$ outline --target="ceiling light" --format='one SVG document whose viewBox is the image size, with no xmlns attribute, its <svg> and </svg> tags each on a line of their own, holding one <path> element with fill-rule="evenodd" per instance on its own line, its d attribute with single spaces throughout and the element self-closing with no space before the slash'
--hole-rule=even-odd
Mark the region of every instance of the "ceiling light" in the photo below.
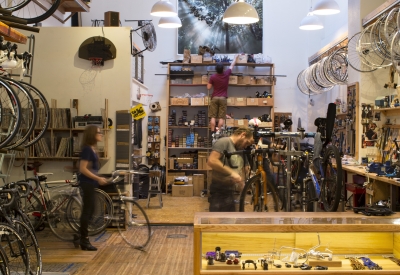
<svg viewBox="0 0 400 275">
<path fill-rule="evenodd" d="M 172 16 L 174 17 L 161 17 L 159 21 L 158 26 L 162 28 L 178 28 L 182 26 L 182 24 L 180 18 L 176 16 Z"/>
<path fill-rule="evenodd" d="M 243 0 L 239 0 L 239 1 L 231 4 L 224 13 L 223 18 L 223 22 L 231 24 L 250 24 L 255 23 L 259 21 L 259 17 L 257 12 L 253 6 L 247 3 Z"/>
<path fill-rule="evenodd" d="M 323 28 L 323 25 L 319 18 L 316 16 L 311 12 L 309 12 L 305 18 L 303 18 L 300 24 L 299 28 L 303 30 L 318 30 Z"/>
<path fill-rule="evenodd" d="M 335 0 L 321 0 L 314 6 L 313 13 L 319 15 L 328 15 L 340 13 L 340 9 L 338 4 L 337 4 Z"/>
<path fill-rule="evenodd" d="M 166 17 L 177 16 L 177 13 L 173 5 L 167 0 L 161 0 L 157 2 L 153 5 L 150 15 L 151 14 L 153 16 L 162 17 Z"/>
</svg>

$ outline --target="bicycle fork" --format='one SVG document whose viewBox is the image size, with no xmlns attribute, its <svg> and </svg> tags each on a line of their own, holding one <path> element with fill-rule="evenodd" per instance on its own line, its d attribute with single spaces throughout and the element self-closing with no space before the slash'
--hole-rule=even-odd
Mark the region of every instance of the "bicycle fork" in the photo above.
<svg viewBox="0 0 400 275">
<path fill-rule="evenodd" d="M 319 202 L 321 190 L 320 185 L 316 176 L 313 169 L 313 164 L 310 164 L 308 168 L 308 172 L 307 176 L 303 179 L 303 183 L 302 200 L 302 209 L 304 213 L 305 211 L 306 213 L 308 204 L 311 201 L 307 201 L 307 192 L 308 182 L 311 181 L 313 182 L 313 186 L 315 191 L 316 197 L 315 199 L 318 199 Z M 313 204 L 314 212 L 315 210 L 315 205 Z"/>
</svg>

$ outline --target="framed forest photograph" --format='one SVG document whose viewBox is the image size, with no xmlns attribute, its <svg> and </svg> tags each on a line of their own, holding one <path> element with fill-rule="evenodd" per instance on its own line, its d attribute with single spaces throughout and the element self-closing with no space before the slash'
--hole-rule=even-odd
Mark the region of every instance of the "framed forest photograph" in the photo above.
<svg viewBox="0 0 400 275">
<path fill-rule="evenodd" d="M 257 23 L 245 25 L 226 24 L 222 21 L 224 12 L 236 0 L 178 0 L 178 15 L 182 22 L 182 26 L 178 30 L 178 54 L 183 54 L 184 49 L 190 49 L 191 53 L 197 53 L 199 46 L 204 46 L 215 47 L 217 54 L 247 53 L 252 54 L 262 53 L 263 23 L 263 0 L 246 0 L 246 2 L 253 6 L 256 10 L 260 19 Z"/>
</svg>

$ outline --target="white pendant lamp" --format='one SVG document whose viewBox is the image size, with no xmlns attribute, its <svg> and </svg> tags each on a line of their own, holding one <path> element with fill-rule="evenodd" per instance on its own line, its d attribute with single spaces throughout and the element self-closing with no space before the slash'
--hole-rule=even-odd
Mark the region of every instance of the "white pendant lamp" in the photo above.
<svg viewBox="0 0 400 275">
<path fill-rule="evenodd" d="M 303 18 L 300 24 L 299 28 L 303 30 L 318 30 L 324 28 L 322 23 L 318 17 L 313 14 L 313 12 L 309 12 L 305 18 Z"/>
<path fill-rule="evenodd" d="M 174 17 L 161 17 L 159 21 L 158 26 L 162 28 L 180 28 L 182 25 L 180 18 L 176 16 L 172 16 Z"/>
<path fill-rule="evenodd" d="M 330 15 L 340 13 L 340 9 L 338 4 L 337 4 L 335 0 L 320 0 L 314 7 L 313 12 L 314 14 L 321 15 Z"/>
<path fill-rule="evenodd" d="M 173 5 L 167 0 L 161 0 L 157 2 L 153 5 L 150 15 L 151 14 L 153 16 L 162 17 L 166 17 L 177 16 L 177 13 Z"/>
<path fill-rule="evenodd" d="M 223 22 L 231 24 L 250 24 L 255 23 L 259 21 L 259 17 L 257 12 L 253 6 L 247 3 L 243 0 L 239 0 L 239 1 L 234 3 L 230 5 L 224 13 L 223 18 Z"/>
</svg>

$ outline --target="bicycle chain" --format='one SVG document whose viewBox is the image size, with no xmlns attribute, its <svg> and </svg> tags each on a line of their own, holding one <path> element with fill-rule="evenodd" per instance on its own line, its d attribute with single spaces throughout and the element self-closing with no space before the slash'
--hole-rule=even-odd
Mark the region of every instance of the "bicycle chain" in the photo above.
<svg viewBox="0 0 400 275">
<path fill-rule="evenodd" d="M 392 260 L 391 261 L 395 263 L 399 266 L 400 266 L 400 259 L 399 259 L 395 257 L 390 256 L 385 258 Z"/>
<path fill-rule="evenodd" d="M 365 264 L 363 265 L 368 267 L 368 269 L 373 270 L 382 270 L 382 267 L 375 263 L 371 261 L 371 259 L 366 257 L 362 257 L 360 258 L 363 262 Z"/>
<path fill-rule="evenodd" d="M 351 268 L 352 266 L 353 270 L 364 270 L 365 268 L 365 266 L 359 261 L 354 257 L 350 257 L 347 259 L 349 259 L 351 263 Z"/>
</svg>

